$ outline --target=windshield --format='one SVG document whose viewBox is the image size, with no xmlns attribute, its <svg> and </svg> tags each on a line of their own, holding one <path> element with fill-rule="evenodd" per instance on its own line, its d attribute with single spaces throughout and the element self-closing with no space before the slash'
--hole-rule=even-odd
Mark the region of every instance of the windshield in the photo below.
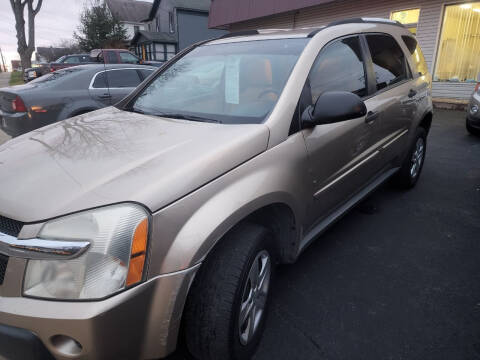
<svg viewBox="0 0 480 360">
<path fill-rule="evenodd" d="M 309 39 L 308 38 L 294 39 L 264 40 L 200 46 L 188 53 L 161 73 L 134 101 L 131 110 L 146 114 L 202 121 L 207 121 L 236 124 L 241 123 L 261 123 L 274 107 L 297 60 Z"/>
</svg>

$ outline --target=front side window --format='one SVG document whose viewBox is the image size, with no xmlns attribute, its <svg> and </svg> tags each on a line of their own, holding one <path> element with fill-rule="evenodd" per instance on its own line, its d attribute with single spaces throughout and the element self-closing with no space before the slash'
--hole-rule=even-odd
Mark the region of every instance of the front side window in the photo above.
<svg viewBox="0 0 480 360">
<path fill-rule="evenodd" d="M 312 104 L 315 104 L 319 96 L 326 91 L 346 91 L 354 93 L 361 97 L 366 96 L 367 92 L 364 62 L 362 56 L 359 38 L 355 36 L 336 41 L 326 46 L 320 53 L 313 65 L 309 75 L 309 79 L 312 98 Z"/>
<path fill-rule="evenodd" d="M 405 26 L 412 34 L 417 35 L 417 27 L 419 19 L 420 13 L 420 9 L 416 9 L 411 9 L 407 10 L 395 11 L 391 13 L 391 19 L 399 22 Z"/>
<path fill-rule="evenodd" d="M 133 55 L 127 52 L 121 52 L 119 53 L 122 63 L 137 64 L 139 59 Z"/>
<path fill-rule="evenodd" d="M 398 83 L 404 80 L 408 79 L 407 65 L 405 56 L 402 50 L 394 38 L 388 35 L 367 35 L 366 38 L 371 55 L 376 79 L 376 87 L 378 91 Z"/>
<path fill-rule="evenodd" d="M 161 116 L 228 123 L 261 123 L 274 107 L 282 91 L 299 56 L 308 42 L 309 38 L 298 38 L 296 39 L 265 40 L 217 44 L 207 44 L 200 46 L 189 52 L 159 74 L 155 80 L 136 98 L 130 106 L 134 111 Z"/>
<path fill-rule="evenodd" d="M 67 57 L 64 62 L 66 64 L 73 64 L 80 63 L 80 58 L 76 56 L 69 56 L 71 57 Z"/>
<path fill-rule="evenodd" d="M 434 79 L 436 81 L 463 82 L 475 82 L 480 72 L 480 59 L 479 55 L 480 49 L 480 2 L 474 2 L 465 4 L 445 6 L 444 16 L 440 40 L 438 47 Z"/>
</svg>

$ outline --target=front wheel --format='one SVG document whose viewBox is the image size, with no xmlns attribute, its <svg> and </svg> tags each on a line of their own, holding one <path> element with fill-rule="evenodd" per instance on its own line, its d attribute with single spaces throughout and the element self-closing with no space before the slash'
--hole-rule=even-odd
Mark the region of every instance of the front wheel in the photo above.
<svg viewBox="0 0 480 360">
<path fill-rule="evenodd" d="M 466 128 L 469 133 L 473 135 L 478 136 L 480 135 L 480 131 L 477 129 L 471 126 L 468 122 L 467 120 L 466 124 Z"/>
<path fill-rule="evenodd" d="M 195 358 L 201 360 L 242 360 L 251 358 L 260 340 L 264 327 L 271 284 L 275 264 L 268 231 L 264 228 L 253 224 L 243 224 L 230 232 L 213 250 L 199 270 L 193 284 L 186 304 L 184 316 L 185 341 L 190 354 Z"/>
<path fill-rule="evenodd" d="M 406 189 L 413 188 L 416 184 L 420 176 L 423 166 L 425 158 L 427 144 L 426 139 L 427 134 L 424 128 L 421 127 L 417 128 L 415 138 L 400 169 L 394 178 L 395 183 L 400 187 Z"/>
</svg>

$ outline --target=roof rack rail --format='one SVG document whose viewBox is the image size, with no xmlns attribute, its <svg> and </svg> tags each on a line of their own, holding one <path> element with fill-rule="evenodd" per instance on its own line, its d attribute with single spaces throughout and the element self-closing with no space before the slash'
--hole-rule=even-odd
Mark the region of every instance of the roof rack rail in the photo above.
<svg viewBox="0 0 480 360">
<path fill-rule="evenodd" d="M 324 29 L 325 29 L 325 26 L 323 26 L 318 28 L 317 28 L 311 31 L 307 36 L 308 38 L 312 38 L 314 36 L 319 32 Z"/>
<path fill-rule="evenodd" d="M 259 34 L 258 30 L 244 30 L 246 31 L 241 31 L 229 33 L 221 36 L 217 39 L 222 39 L 234 37 L 245 36 L 257 35 Z"/>
<path fill-rule="evenodd" d="M 405 27 L 400 22 L 392 20 L 380 18 L 371 18 L 365 17 L 367 18 L 354 18 L 341 20 L 332 22 L 327 25 L 327 27 L 346 24 L 357 23 L 378 23 L 392 25 L 401 27 Z"/>
</svg>

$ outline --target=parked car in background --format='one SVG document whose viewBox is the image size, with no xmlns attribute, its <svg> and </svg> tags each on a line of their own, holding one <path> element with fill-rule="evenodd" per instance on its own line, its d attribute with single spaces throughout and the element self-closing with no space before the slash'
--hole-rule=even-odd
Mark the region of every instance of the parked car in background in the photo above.
<svg viewBox="0 0 480 360">
<path fill-rule="evenodd" d="M 0 128 L 9 135 L 14 137 L 49 124 L 74 116 L 115 104 L 128 94 L 157 68 L 128 64 L 88 64 L 62 69 L 46 75 L 27 84 L 4 88 L 0 89 Z"/>
<path fill-rule="evenodd" d="M 160 67 L 164 62 L 152 61 L 144 61 L 129 51 L 124 49 L 97 49 L 99 50 L 94 50 L 89 54 L 80 54 L 66 55 L 49 64 L 44 64 L 39 67 L 26 69 L 24 72 L 24 82 L 28 82 L 54 71 L 70 67 L 87 64 L 95 64 L 99 63 L 112 64 L 139 64 L 149 66 Z"/>
<path fill-rule="evenodd" d="M 480 82 L 478 82 L 471 97 L 467 110 L 466 124 L 466 128 L 468 132 L 474 135 L 480 135 Z"/>
<path fill-rule="evenodd" d="M 293 263 L 321 233 L 391 176 L 402 189 L 415 187 L 422 170 L 432 118 L 431 78 L 416 40 L 408 29 L 393 21 L 377 19 L 352 19 L 313 29 L 248 31 L 201 43 L 169 62 L 116 105 L 70 119 L 10 141 L 0 147 L 0 252 L 1 275 L 0 294 L 1 356 L 32 359 L 24 354 L 49 353 L 57 359 L 158 359 L 173 353 L 181 337 L 194 359 L 250 360 L 262 336 L 276 263 Z M 104 86 L 110 74 L 127 69 L 95 70 L 85 77 L 87 66 L 67 69 L 83 81 L 85 98 L 96 103 L 111 95 Z M 11 107 L 18 95 L 13 91 L 1 101 Z M 142 68 L 128 74 L 138 82 Z M 29 110 L 36 102 L 22 105 Z"/>
<path fill-rule="evenodd" d="M 89 56 L 89 54 L 74 54 L 70 55 L 65 55 L 61 57 L 55 61 L 51 63 L 41 65 L 37 67 L 25 69 L 24 72 L 24 81 L 27 82 L 31 81 L 50 72 L 52 72 L 60 69 L 79 65 L 84 64 L 92 63 L 96 63 L 97 61 Z"/>
<path fill-rule="evenodd" d="M 95 49 L 90 52 L 90 57 L 94 59 L 99 62 L 103 62 L 107 64 L 123 63 L 128 64 L 138 64 L 149 65 L 159 67 L 164 62 L 155 61 L 143 60 L 138 57 L 130 51 L 123 49 Z"/>
</svg>

